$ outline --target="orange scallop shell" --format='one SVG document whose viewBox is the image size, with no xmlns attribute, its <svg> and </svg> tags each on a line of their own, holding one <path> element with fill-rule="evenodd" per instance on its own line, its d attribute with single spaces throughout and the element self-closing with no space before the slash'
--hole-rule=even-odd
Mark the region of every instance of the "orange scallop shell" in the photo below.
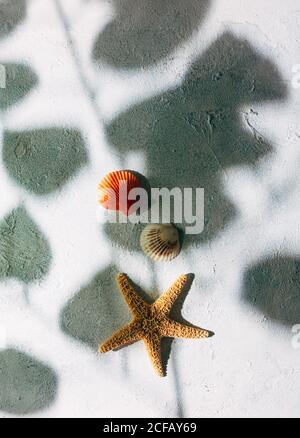
<svg viewBox="0 0 300 438">
<path fill-rule="evenodd" d="M 100 205 L 109 210 L 120 211 L 128 216 L 128 212 L 130 208 L 137 200 L 128 200 L 128 195 L 131 189 L 138 188 L 142 188 L 141 184 L 139 180 L 135 174 L 129 171 L 122 170 L 120 171 L 115 171 L 108 174 L 103 178 L 98 186 L 98 198 Z"/>
</svg>

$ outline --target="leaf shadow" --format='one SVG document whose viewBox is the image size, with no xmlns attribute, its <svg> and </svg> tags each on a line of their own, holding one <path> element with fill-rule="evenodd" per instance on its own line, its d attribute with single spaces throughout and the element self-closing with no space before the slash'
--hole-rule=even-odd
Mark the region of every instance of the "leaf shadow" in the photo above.
<svg viewBox="0 0 300 438">
<path fill-rule="evenodd" d="M 30 283 L 40 280 L 46 276 L 49 270 L 52 257 L 51 250 L 48 242 L 42 232 L 28 214 L 24 207 L 20 206 L 14 210 L 0 222 L 0 278 L 12 278 L 21 281 L 27 285 Z"/>
<path fill-rule="evenodd" d="M 291 257 L 281 256 L 277 254 L 248 268 L 244 276 L 243 283 L 242 301 L 248 306 L 261 312 L 265 317 L 273 322 L 289 326 L 294 325 L 299 323 L 300 311 L 300 259 Z"/>
<path fill-rule="evenodd" d="M 120 115 L 106 127 L 108 140 L 113 148 L 124 155 L 133 151 L 144 151 L 146 167 L 146 175 L 152 187 L 161 188 L 205 188 L 205 204 L 204 233 L 196 235 L 186 235 L 185 247 L 195 246 L 213 239 L 216 235 L 224 230 L 236 216 L 236 211 L 232 202 L 228 200 L 224 192 L 224 182 L 227 178 L 227 170 L 235 166 L 248 166 L 254 168 L 273 151 L 272 145 L 246 123 L 241 122 L 241 108 L 247 108 L 250 113 L 255 103 L 274 102 L 286 99 L 287 89 L 280 75 L 272 61 L 258 53 L 246 40 L 240 39 L 229 33 L 224 33 L 206 51 L 203 55 L 193 63 L 181 85 L 136 105 Z M 182 223 L 177 224 L 183 231 L 187 224 L 183 217 Z M 171 222 L 174 222 L 174 208 L 171 213 Z M 194 195 L 193 212 L 196 205 Z M 111 238 L 121 238 L 120 234 Z M 124 233 L 128 232 L 124 226 Z"/>
<path fill-rule="evenodd" d="M 27 131 L 5 131 L 4 135 L 2 156 L 4 164 L 9 174 L 16 182 L 27 190 L 37 195 L 47 195 L 60 189 L 84 166 L 88 164 L 88 155 L 83 137 L 79 131 L 72 129 L 54 127 Z"/>
<path fill-rule="evenodd" d="M 119 68 L 133 68 L 149 66 L 164 58 L 180 44 L 190 37 L 204 19 L 210 6 L 211 0 L 163 0 L 114 0 L 113 5 L 116 12 L 114 20 L 106 26 L 103 32 L 99 34 L 94 45 L 92 57 L 97 62 L 105 62 Z"/>
</svg>

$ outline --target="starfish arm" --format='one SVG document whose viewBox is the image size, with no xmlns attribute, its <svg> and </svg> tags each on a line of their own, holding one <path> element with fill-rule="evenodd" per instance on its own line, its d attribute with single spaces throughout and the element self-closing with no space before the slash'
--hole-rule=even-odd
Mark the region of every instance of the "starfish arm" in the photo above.
<svg viewBox="0 0 300 438">
<path fill-rule="evenodd" d="M 158 335 L 154 336 L 152 335 L 143 338 L 146 349 L 149 357 L 156 372 L 159 376 L 164 377 L 164 372 L 162 363 L 161 352 L 161 339 Z"/>
<path fill-rule="evenodd" d="M 133 322 L 132 322 L 122 328 L 115 333 L 106 341 L 99 347 L 99 353 L 105 353 L 109 351 L 118 349 L 123 346 L 136 342 L 142 339 L 142 335 L 140 330 L 138 326 Z"/>
<path fill-rule="evenodd" d="M 160 313 L 165 316 L 169 314 L 174 304 L 181 293 L 188 280 L 188 276 L 186 275 L 181 275 L 165 293 L 157 300 L 154 304 L 155 309 Z"/>
<path fill-rule="evenodd" d="M 147 305 L 144 301 L 136 292 L 130 282 L 128 278 L 125 274 L 120 274 L 117 276 L 117 280 L 119 288 L 129 308 L 134 316 L 140 316 L 142 315 L 144 310 L 146 309 Z"/>
<path fill-rule="evenodd" d="M 202 338 L 206 338 L 211 337 L 212 333 L 206 330 L 201 328 L 191 327 L 168 319 L 161 329 L 161 336 L 165 337 L 176 338 L 184 338 L 189 339 Z"/>
</svg>

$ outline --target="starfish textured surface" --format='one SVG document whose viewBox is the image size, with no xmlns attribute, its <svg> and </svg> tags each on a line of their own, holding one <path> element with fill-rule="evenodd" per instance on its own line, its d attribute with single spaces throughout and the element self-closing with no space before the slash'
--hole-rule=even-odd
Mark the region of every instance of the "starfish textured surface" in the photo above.
<svg viewBox="0 0 300 438">
<path fill-rule="evenodd" d="M 182 324 L 174 321 L 168 317 L 175 302 L 187 284 L 189 279 L 189 275 L 181 275 L 175 282 L 159 299 L 152 304 L 146 303 L 138 294 L 129 279 L 124 273 L 117 276 L 118 285 L 133 316 L 132 321 L 112 335 L 110 338 L 99 347 L 99 352 L 104 353 L 115 350 L 132 343 L 143 340 L 149 356 L 157 374 L 163 377 L 165 375 L 162 362 L 161 351 L 161 338 L 182 338 L 195 339 L 212 337 L 213 333 L 207 330 Z"/>
</svg>

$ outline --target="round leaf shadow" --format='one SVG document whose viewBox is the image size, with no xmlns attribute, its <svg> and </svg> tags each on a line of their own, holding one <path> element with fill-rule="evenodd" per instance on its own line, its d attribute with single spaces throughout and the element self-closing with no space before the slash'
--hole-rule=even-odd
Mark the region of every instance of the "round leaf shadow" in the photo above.
<svg viewBox="0 0 300 438">
<path fill-rule="evenodd" d="M 58 388 L 58 379 L 55 373 L 50 367 L 23 353 L 13 349 L 10 349 L 0 352 L 0 410 L 4 411 L 11 414 L 20 415 L 31 414 L 49 407 L 55 400 Z"/>
</svg>

